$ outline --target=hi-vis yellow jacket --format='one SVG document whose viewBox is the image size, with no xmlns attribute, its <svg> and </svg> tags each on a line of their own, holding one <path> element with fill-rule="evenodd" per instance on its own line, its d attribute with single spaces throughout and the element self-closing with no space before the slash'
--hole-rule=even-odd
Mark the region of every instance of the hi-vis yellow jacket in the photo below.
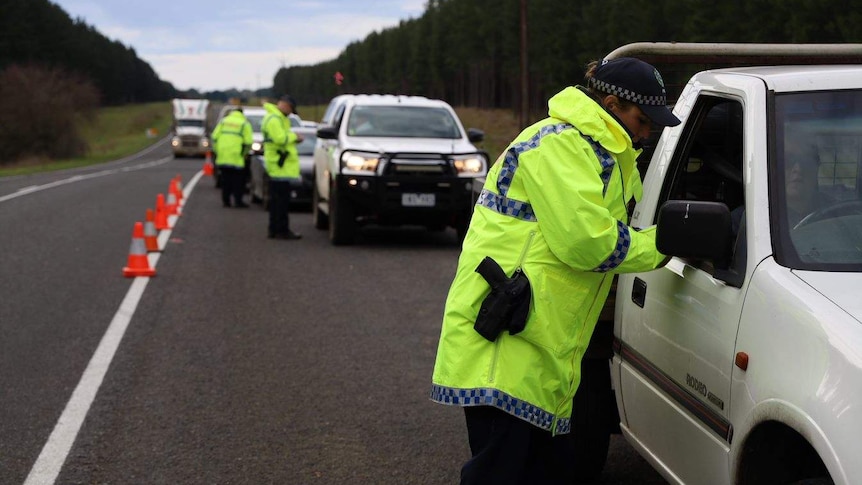
<svg viewBox="0 0 862 485">
<path fill-rule="evenodd" d="M 300 177 L 299 157 L 296 146 L 297 135 L 291 131 L 289 121 L 274 103 L 264 103 L 267 114 L 262 121 L 261 128 L 264 139 L 264 160 L 267 173 L 274 180 L 286 179 L 295 179 Z M 280 152 L 286 152 L 287 155 L 282 166 L 278 166 Z"/>
<path fill-rule="evenodd" d="M 253 140 L 253 129 L 241 111 L 231 111 L 217 125 L 211 135 L 216 155 L 216 165 L 244 168 L 246 153 Z"/>
<path fill-rule="evenodd" d="M 448 294 L 432 383 L 431 399 L 439 403 L 464 406 L 491 405 L 558 435 L 569 432 L 573 398 L 580 380 L 580 364 L 612 282 L 613 273 L 648 271 L 659 266 L 664 258 L 655 248 L 654 227 L 640 232 L 628 226 L 627 201 L 641 196 L 642 188 L 630 136 L 617 121 L 579 88 L 568 87 L 549 100 L 549 117 L 523 130 L 490 170 L 464 240 L 456 274 Z M 482 301 L 491 288 L 475 269 L 486 255 L 492 257 L 510 277 L 518 266 L 526 273 L 532 287 L 532 300 L 526 328 L 515 336 L 504 331 L 491 343 L 472 329 Z"/>
</svg>

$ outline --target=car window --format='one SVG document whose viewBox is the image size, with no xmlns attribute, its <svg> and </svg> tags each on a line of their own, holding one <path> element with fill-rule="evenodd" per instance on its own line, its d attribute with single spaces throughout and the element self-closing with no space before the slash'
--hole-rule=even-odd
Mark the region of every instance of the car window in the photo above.
<svg viewBox="0 0 862 485">
<path fill-rule="evenodd" d="M 454 118 L 448 110 L 442 108 L 405 106 L 356 106 L 350 113 L 347 126 L 347 134 L 353 136 L 386 137 L 432 138 L 456 139 L 461 137 L 461 132 Z"/>
<path fill-rule="evenodd" d="M 770 207 L 773 211 L 772 219 L 777 227 L 776 258 L 779 263 L 790 267 L 815 270 L 862 271 L 862 146 L 862 90 L 776 94 L 775 99 L 775 163 L 770 163 Z"/>
<path fill-rule="evenodd" d="M 341 102 L 342 98 L 336 97 L 330 103 L 327 107 L 326 111 L 321 119 L 321 124 L 335 124 L 336 114 L 336 109 L 344 104 Z"/>
<path fill-rule="evenodd" d="M 719 97 L 701 96 L 689 117 L 682 139 L 687 141 L 678 146 L 673 158 L 671 172 L 665 181 L 662 200 L 684 200 L 717 202 L 724 203 L 731 212 L 733 246 L 728 249 L 727 260 L 715 263 L 722 269 L 734 269 L 739 272 L 744 272 L 745 258 L 745 206 L 742 164 L 743 160 L 743 110 L 740 101 Z M 704 263 L 700 266 L 712 273 L 714 269 Z"/>
</svg>

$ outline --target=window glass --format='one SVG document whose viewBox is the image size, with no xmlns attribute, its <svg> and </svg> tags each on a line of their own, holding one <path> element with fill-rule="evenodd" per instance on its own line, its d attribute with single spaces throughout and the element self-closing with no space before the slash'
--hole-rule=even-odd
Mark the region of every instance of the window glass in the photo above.
<svg viewBox="0 0 862 485">
<path fill-rule="evenodd" d="M 777 258 L 781 264 L 804 269 L 862 271 L 862 201 L 860 197 L 860 187 L 862 160 L 862 91 L 843 91 L 779 94 L 775 96 L 775 162 L 771 165 L 771 207 L 778 237 Z"/>
<path fill-rule="evenodd" d="M 177 126 L 182 127 L 204 127 L 204 120 L 184 119 L 178 119 L 177 122 Z"/>
<path fill-rule="evenodd" d="M 718 202 L 725 204 L 731 212 L 731 245 L 724 260 L 715 262 L 716 268 L 709 267 L 710 273 L 715 269 L 735 271 L 737 275 L 745 273 L 745 206 L 742 164 L 744 144 L 743 133 L 743 111 L 741 103 L 736 100 L 706 96 L 702 96 L 694 107 L 672 162 L 671 172 L 666 178 L 662 200 L 684 200 Z M 700 267 L 707 269 L 705 263 Z"/>
<path fill-rule="evenodd" d="M 263 115 L 258 115 L 246 115 L 247 120 L 248 120 L 252 127 L 253 132 L 261 132 L 261 123 L 263 119 Z"/>
<path fill-rule="evenodd" d="M 433 138 L 456 139 L 461 137 L 460 130 L 454 118 L 448 110 L 442 108 L 424 107 L 390 106 L 356 106 L 350 113 L 347 126 L 347 133 L 351 136 L 386 137 Z"/>
</svg>

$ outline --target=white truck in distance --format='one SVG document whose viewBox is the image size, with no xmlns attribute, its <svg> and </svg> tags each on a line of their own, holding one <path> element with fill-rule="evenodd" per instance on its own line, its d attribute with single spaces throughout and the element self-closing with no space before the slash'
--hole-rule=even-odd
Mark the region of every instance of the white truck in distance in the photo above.
<svg viewBox="0 0 862 485">
<path fill-rule="evenodd" d="M 173 99 L 173 136 L 171 140 L 172 151 L 175 157 L 188 156 L 203 157 L 211 149 L 207 131 L 207 117 L 209 101 L 205 99 Z"/>
<path fill-rule="evenodd" d="M 633 212 L 633 227 L 656 225 L 659 250 L 674 257 L 665 267 L 648 273 L 620 275 L 616 291 L 611 376 L 622 434 L 669 482 L 695 484 L 833 483 L 854 485 L 862 482 L 862 167 L 862 45 L 642 44 L 625 45 L 607 57 L 632 56 L 652 62 L 668 77 L 661 61 L 697 63 L 707 59 L 776 64 L 763 67 L 727 68 L 697 72 L 685 86 L 673 109 L 683 124 L 663 130 L 645 175 L 643 196 Z M 594 407 L 575 409 L 575 423 L 593 419 Z"/>
</svg>

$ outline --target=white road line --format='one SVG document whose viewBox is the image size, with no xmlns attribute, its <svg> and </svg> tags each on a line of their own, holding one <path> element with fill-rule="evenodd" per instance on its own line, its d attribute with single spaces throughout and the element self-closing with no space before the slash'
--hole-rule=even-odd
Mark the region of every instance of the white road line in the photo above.
<svg viewBox="0 0 862 485">
<path fill-rule="evenodd" d="M 78 175 L 41 185 L 30 186 L 19 189 L 15 192 L 4 196 L 0 196 L 0 202 L 4 202 L 21 196 L 30 194 L 44 190 L 67 184 L 98 177 L 105 176 L 117 173 L 135 171 L 160 165 L 173 160 L 173 157 L 166 157 L 158 160 L 144 163 L 137 165 L 105 170 L 88 174 Z"/>
<path fill-rule="evenodd" d="M 108 327 L 72 395 L 23 485 L 53 485 L 57 478 L 86 417 L 140 300 L 149 281 L 150 277 L 136 277 Z M 199 171 L 183 190 L 183 201 L 187 200 L 203 173 Z M 161 230 L 158 237 L 160 247 L 164 248 L 172 229 Z M 150 253 L 148 257 L 150 264 L 154 269 L 159 257 L 159 253 Z"/>
</svg>

